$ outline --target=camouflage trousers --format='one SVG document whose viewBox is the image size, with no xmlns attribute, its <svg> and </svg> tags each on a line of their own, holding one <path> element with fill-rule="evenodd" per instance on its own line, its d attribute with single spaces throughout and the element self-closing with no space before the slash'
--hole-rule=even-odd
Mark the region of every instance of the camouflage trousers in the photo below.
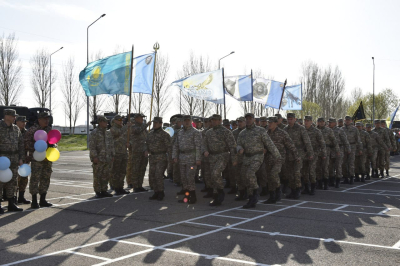
<svg viewBox="0 0 400 266">
<path fill-rule="evenodd" d="M 320 156 L 314 156 L 313 159 L 310 160 L 310 159 L 303 160 L 303 166 L 301 170 L 302 175 L 302 181 L 305 183 L 316 183 L 316 169 L 318 158 Z"/>
<path fill-rule="evenodd" d="M 384 168 L 387 170 L 389 170 L 390 166 L 390 151 L 385 151 L 385 163 Z"/>
<path fill-rule="evenodd" d="M 249 156 L 251 157 L 244 156 L 241 171 L 242 178 L 244 179 L 244 184 L 247 189 L 248 195 L 253 195 L 253 190 L 255 190 L 259 188 L 257 181 L 256 173 L 260 168 L 264 160 L 264 155 L 262 154 L 256 154 L 258 155 Z"/>
<path fill-rule="evenodd" d="M 168 176 L 173 175 L 173 165 L 171 161 L 172 160 L 168 160 L 167 173 Z"/>
<path fill-rule="evenodd" d="M 177 184 L 181 184 L 181 174 L 180 170 L 179 161 L 178 162 L 173 164 L 173 182 Z"/>
<path fill-rule="evenodd" d="M 218 189 L 223 189 L 224 187 L 222 176 L 222 172 L 226 169 L 229 168 L 228 163 L 230 161 L 229 157 L 229 153 L 220 153 L 222 154 L 212 155 L 210 153 L 210 160 L 209 158 L 210 163 L 211 177 L 211 187 L 213 188 L 213 192 L 216 193 Z"/>
<path fill-rule="evenodd" d="M 372 169 L 377 169 L 377 160 L 378 150 L 377 148 L 372 150 L 371 154 L 368 154 L 366 158 L 366 162 L 365 167 L 367 174 L 372 166 Z"/>
<path fill-rule="evenodd" d="M 133 187 L 132 170 L 132 164 L 129 162 L 132 162 L 132 158 L 133 154 L 131 149 L 129 149 L 127 165 L 126 176 L 126 182 L 128 185 L 132 185 Z"/>
<path fill-rule="evenodd" d="M 381 149 L 379 150 L 378 151 L 377 158 L 376 162 L 377 160 L 377 166 L 379 169 L 380 170 L 384 170 L 385 164 L 385 158 L 386 150 L 382 149 Z"/>
<path fill-rule="evenodd" d="M 110 181 L 111 187 L 112 185 L 114 189 L 122 189 L 124 186 L 124 179 L 126 175 L 127 171 L 127 161 L 128 159 L 126 155 L 120 154 L 122 155 L 117 154 L 114 158 L 114 160 L 112 170 L 112 177 Z"/>
<path fill-rule="evenodd" d="M 269 191 L 274 191 L 278 188 L 280 187 L 280 179 L 279 174 L 281 171 L 283 163 L 283 160 L 275 160 L 267 158 L 266 157 L 265 166 L 267 176 L 268 188 Z"/>
<path fill-rule="evenodd" d="M 242 169 L 243 163 L 239 163 L 234 167 L 235 171 L 235 179 L 237 184 L 238 190 L 244 190 L 246 187 L 246 183 L 244 177 L 241 172 L 242 172 Z"/>
<path fill-rule="evenodd" d="M 203 181 L 204 182 L 206 187 L 208 188 L 212 188 L 211 176 L 211 172 L 210 163 L 207 161 L 203 161 L 201 162 L 202 166 L 202 170 L 201 170 Z"/>
<path fill-rule="evenodd" d="M 45 160 L 40 162 L 34 161 L 31 162 L 31 176 L 29 186 L 29 190 L 30 194 L 35 195 L 38 193 L 41 194 L 47 193 L 50 184 L 50 180 L 52 171 L 52 162 L 49 161 L 45 159 Z"/>
<path fill-rule="evenodd" d="M 300 157 L 300 161 L 298 162 L 294 160 L 288 160 L 286 159 L 285 163 L 283 166 L 283 180 L 288 180 L 289 184 L 289 187 L 292 189 L 300 188 L 301 186 L 301 171 L 303 164 L 303 159 L 301 155 Z"/>
<path fill-rule="evenodd" d="M 366 170 L 365 167 L 367 155 L 367 150 L 363 150 L 363 151 L 362 155 L 357 155 L 355 159 L 355 173 L 360 174 L 366 174 Z"/>
<path fill-rule="evenodd" d="M 229 164 L 228 162 L 229 167 L 229 171 L 230 185 L 231 188 L 236 188 L 237 184 L 236 177 L 236 166 L 233 166 L 232 161 L 233 160 L 229 160 Z"/>
<path fill-rule="evenodd" d="M 168 161 L 166 157 L 164 160 L 156 160 L 151 158 L 153 157 L 150 157 L 149 162 L 149 180 L 150 186 L 154 191 L 155 192 L 159 192 L 164 191 L 164 177 L 165 169 L 166 171 L 168 165 Z"/>
<path fill-rule="evenodd" d="M 262 188 L 267 186 L 267 174 L 266 170 L 265 159 L 264 160 L 260 167 L 256 173 L 257 181 L 259 186 L 262 187 Z"/>
<path fill-rule="evenodd" d="M 24 192 L 25 191 L 28 184 L 28 177 L 22 177 L 18 175 L 18 189 L 20 192 Z"/>
<path fill-rule="evenodd" d="M 195 163 L 191 164 L 185 163 L 179 163 L 180 171 L 180 180 L 182 184 L 184 190 L 193 191 L 195 190 L 195 179 L 196 169 L 196 165 Z"/>
<path fill-rule="evenodd" d="M 18 163 L 12 163 L 10 167 L 10 168 L 12 172 L 13 173 L 12 178 L 9 182 L 6 183 L 0 182 L 0 200 L 2 197 L 4 188 L 7 199 L 8 198 L 13 198 L 15 195 L 17 189 L 18 169 Z"/>
<path fill-rule="evenodd" d="M 131 164 L 132 170 L 131 176 L 133 187 L 136 188 L 142 187 L 147 166 L 148 162 L 148 158 L 144 156 L 144 152 L 134 152 L 132 155 L 132 159 L 129 163 Z"/>
<path fill-rule="evenodd" d="M 344 146 L 340 146 L 340 153 L 339 157 L 336 153 L 333 157 L 331 154 L 329 165 L 329 176 L 332 177 L 336 177 L 336 179 L 340 179 L 343 177 L 342 172 L 342 168 L 344 153 Z"/>
<path fill-rule="evenodd" d="M 111 175 L 112 167 L 112 163 L 102 162 L 100 162 L 96 164 L 92 163 L 93 173 L 93 187 L 95 192 L 98 193 L 107 191 L 107 186 Z"/>
<path fill-rule="evenodd" d="M 323 179 L 327 179 L 330 177 L 329 172 L 330 155 L 331 151 L 330 147 L 326 146 L 326 154 L 328 155 L 324 160 L 322 156 L 318 156 L 318 158 L 316 166 L 316 179 L 319 180 Z"/>
<path fill-rule="evenodd" d="M 354 177 L 355 173 L 355 165 L 356 145 L 352 144 L 354 145 L 351 145 L 351 152 L 349 153 L 345 152 L 344 155 L 342 167 L 342 172 L 344 177 Z"/>
</svg>

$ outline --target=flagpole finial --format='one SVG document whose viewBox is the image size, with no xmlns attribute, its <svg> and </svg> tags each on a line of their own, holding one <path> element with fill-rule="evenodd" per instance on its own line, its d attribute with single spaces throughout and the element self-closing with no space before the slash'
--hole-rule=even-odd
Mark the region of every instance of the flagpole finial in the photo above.
<svg viewBox="0 0 400 266">
<path fill-rule="evenodd" d="M 156 52 L 159 48 L 160 50 L 160 46 L 158 42 L 157 42 L 153 45 L 153 48 Z"/>
</svg>

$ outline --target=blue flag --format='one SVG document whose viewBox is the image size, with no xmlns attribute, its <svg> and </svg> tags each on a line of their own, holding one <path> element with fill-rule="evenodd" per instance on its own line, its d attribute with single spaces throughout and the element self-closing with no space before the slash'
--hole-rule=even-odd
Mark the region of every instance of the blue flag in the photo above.
<svg viewBox="0 0 400 266">
<path fill-rule="evenodd" d="M 265 107 L 271 107 L 277 109 L 279 109 L 282 97 L 282 95 L 284 84 L 285 83 L 281 82 L 270 80 L 270 84 L 269 91 L 267 94 L 268 96 Z"/>
<path fill-rule="evenodd" d="M 132 92 L 137 93 L 152 94 L 153 78 L 155 58 L 155 53 L 150 53 L 152 54 L 147 54 L 134 58 L 133 65 L 133 85 Z"/>
<path fill-rule="evenodd" d="M 282 107 L 281 105 L 282 110 L 302 110 L 302 85 L 300 84 L 298 85 L 288 86 L 285 88 L 284 95 L 282 101 Z"/>
<path fill-rule="evenodd" d="M 131 60 L 132 52 L 127 52 L 108 57 L 106 58 L 89 63 L 80 73 L 79 80 L 85 92 L 86 96 L 94 96 L 102 94 L 113 94 L 129 95 L 130 91 L 130 80 Z"/>
<path fill-rule="evenodd" d="M 251 75 L 240 75 L 238 76 L 224 77 L 225 90 L 225 94 L 230 96 L 239 101 L 251 101 L 253 100 L 252 91 L 252 80 Z"/>
<path fill-rule="evenodd" d="M 396 116 L 397 110 L 398 112 L 399 107 L 397 107 L 395 111 L 390 115 L 390 122 L 389 129 L 392 129 L 393 122 Z"/>
</svg>

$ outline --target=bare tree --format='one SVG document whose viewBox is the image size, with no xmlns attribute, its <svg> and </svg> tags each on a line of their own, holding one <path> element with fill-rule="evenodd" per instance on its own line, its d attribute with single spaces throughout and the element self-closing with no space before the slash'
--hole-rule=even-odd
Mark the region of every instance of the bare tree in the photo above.
<svg viewBox="0 0 400 266">
<path fill-rule="evenodd" d="M 134 113 L 144 113 L 144 114 L 148 113 L 150 109 L 149 104 L 151 97 L 150 95 L 141 93 L 133 93 L 132 98 L 132 109 Z"/>
<path fill-rule="evenodd" d="M 56 72 L 52 71 L 51 80 L 50 79 L 50 62 L 49 53 L 44 49 L 37 51 L 31 58 L 31 65 L 32 69 L 31 84 L 34 94 L 34 99 L 39 106 L 43 108 L 47 106 L 51 108 L 48 109 L 54 109 L 49 106 L 50 87 L 50 83 L 53 85 L 56 81 Z M 53 91 L 54 87 L 52 86 Z"/>
<path fill-rule="evenodd" d="M 0 96 L 0 105 L 7 105 L 16 104 L 16 101 L 22 88 L 21 78 L 21 64 L 18 60 L 17 41 L 15 38 L 15 34 L 13 33 L 6 37 L 0 37 Z"/>
<path fill-rule="evenodd" d="M 78 117 L 80 112 L 84 105 L 84 100 L 83 102 L 84 96 L 83 91 L 81 90 L 77 80 L 78 75 L 75 68 L 75 63 L 73 58 L 69 58 L 69 60 L 64 64 L 63 71 L 63 81 L 62 92 L 64 99 L 63 104 L 65 115 L 69 118 L 69 123 L 70 135 L 73 135 Z"/>
<path fill-rule="evenodd" d="M 171 102 L 172 98 L 169 94 L 170 90 L 166 84 L 167 79 L 170 68 L 169 60 L 168 57 L 161 54 L 159 54 L 157 58 L 155 73 L 154 81 L 153 102 L 153 110 L 154 116 L 162 116 Z"/>
</svg>

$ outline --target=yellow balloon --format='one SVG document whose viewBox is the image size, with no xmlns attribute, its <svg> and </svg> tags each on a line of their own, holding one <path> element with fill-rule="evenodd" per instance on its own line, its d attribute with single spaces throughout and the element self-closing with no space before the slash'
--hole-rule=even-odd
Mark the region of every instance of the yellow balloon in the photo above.
<svg viewBox="0 0 400 266">
<path fill-rule="evenodd" d="M 50 148 L 52 147 L 48 148 L 46 152 L 46 156 L 47 160 L 53 162 L 57 161 L 60 157 L 60 153 L 57 148 Z"/>
</svg>

